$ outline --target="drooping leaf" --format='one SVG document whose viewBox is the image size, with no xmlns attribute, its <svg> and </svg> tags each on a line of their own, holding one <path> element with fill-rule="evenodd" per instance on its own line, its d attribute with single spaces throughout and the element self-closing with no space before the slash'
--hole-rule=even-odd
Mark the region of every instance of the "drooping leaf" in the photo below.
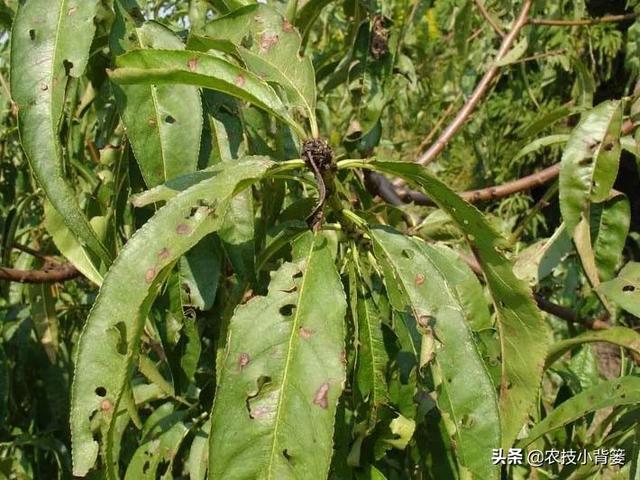
<svg viewBox="0 0 640 480">
<path fill-rule="evenodd" d="M 622 122 L 622 106 L 620 101 L 606 101 L 584 115 L 581 121 L 571 134 L 562 158 L 560 176 L 560 208 L 568 231 L 571 236 L 583 217 L 588 217 L 587 209 L 592 201 L 598 203 L 607 199 L 617 174 L 621 149 L 619 140 Z"/>
<path fill-rule="evenodd" d="M 622 308 L 640 318 L 640 263 L 634 262 L 629 262 L 620 272 L 617 278 L 601 283 L 598 289 L 603 294 Z"/>
<path fill-rule="evenodd" d="M 568 399 L 549 413 L 544 419 L 533 427 L 526 438 L 518 442 L 518 447 L 525 447 L 543 435 L 583 417 L 589 413 L 607 407 L 637 404 L 640 400 L 640 377 L 626 376 L 604 382 L 580 393 Z"/>
<path fill-rule="evenodd" d="M 11 38 L 11 91 L 18 110 L 18 119 L 21 142 L 35 175 L 50 201 L 79 241 L 84 244 L 106 263 L 110 263 L 110 255 L 91 227 L 77 200 L 75 191 L 67 181 L 59 135 L 64 106 L 66 88 L 70 77 L 78 78 L 83 74 L 89 58 L 89 51 L 95 32 L 94 16 L 97 10 L 98 0 L 31 0 L 20 4 L 14 23 Z"/>
<path fill-rule="evenodd" d="M 73 436 L 72 449 L 75 475 L 85 475 L 95 462 L 99 447 L 91 434 L 90 420 L 94 415 L 108 417 L 118 406 L 128 381 L 132 364 L 136 356 L 140 332 L 162 276 L 175 261 L 205 236 L 219 228 L 223 221 L 231 199 L 238 188 L 260 178 L 272 163 L 262 157 L 219 168 L 212 177 L 180 193 L 157 212 L 132 238 L 123 249 L 117 261 L 107 275 L 79 340 L 72 396 L 71 424 Z"/>
<path fill-rule="evenodd" d="M 345 375 L 343 360 L 346 301 L 327 238 L 320 234 L 301 238 L 307 247 L 305 253 L 295 257 L 294 263 L 286 263 L 274 274 L 266 297 L 255 297 L 237 310 L 230 323 L 227 345 L 212 414 L 209 460 L 209 479 L 241 478 L 323 478 L 327 476 L 333 449 L 333 426 L 337 403 L 342 391 Z"/>
<path fill-rule="evenodd" d="M 137 50 L 125 54 L 117 58 L 118 68 L 110 73 L 110 78 L 115 82 L 122 85 L 142 84 L 146 85 L 185 84 L 219 91 L 248 102 L 275 116 L 292 127 L 301 137 L 305 136 L 304 131 L 289 114 L 286 108 L 271 86 L 251 72 L 221 58 L 203 53 L 183 50 Z"/>
<path fill-rule="evenodd" d="M 610 280 L 614 275 L 617 266 L 620 261 L 629 230 L 631 213 L 628 198 L 623 194 L 615 194 L 603 203 L 592 205 L 590 213 L 591 234 L 595 261 L 600 280 L 605 281 Z"/>
<path fill-rule="evenodd" d="M 548 326 L 533 301 L 531 292 L 524 282 L 514 276 L 512 264 L 500 253 L 503 241 L 477 209 L 463 200 L 446 186 L 427 172 L 419 165 L 395 162 L 357 162 L 358 166 L 402 177 L 415 183 L 431 198 L 454 219 L 467 238 L 482 267 L 498 316 L 502 355 L 502 380 L 500 388 L 500 415 L 502 430 L 502 444 L 504 448 L 510 448 L 535 403 L 535 399 L 541 379 L 550 338 Z"/>
<path fill-rule="evenodd" d="M 547 366 L 552 364 L 566 353 L 575 347 L 586 343 L 601 342 L 606 342 L 623 347 L 635 352 L 640 355 L 640 334 L 630 328 L 615 326 L 605 330 L 595 331 L 589 331 L 571 338 L 554 343 L 550 348 L 547 360 Z"/>
<path fill-rule="evenodd" d="M 450 259 L 438 249 L 384 228 L 372 228 L 371 233 L 378 252 L 377 257 L 387 265 L 385 273 L 385 285 L 398 284 L 404 292 L 404 303 L 394 306 L 410 312 L 417 322 L 417 328 L 423 332 L 423 353 L 425 342 L 435 342 L 434 359 L 436 367 L 442 376 L 438 397 L 438 405 L 443 414 L 450 417 L 453 430 L 449 432 L 455 439 L 457 456 L 461 464 L 479 478 L 496 479 L 500 476 L 499 468 L 490 463 L 491 451 L 500 441 L 500 423 L 496 390 L 480 356 L 468 321 L 477 313 L 461 302 L 461 294 L 455 286 L 460 277 L 459 272 L 451 266 Z"/>
<path fill-rule="evenodd" d="M 316 97 L 315 76 L 314 69 L 310 58 L 300 56 L 301 37 L 293 25 L 274 9 L 266 5 L 254 4 L 234 11 L 229 14 L 208 23 L 203 36 L 191 36 L 188 43 L 188 49 L 202 51 L 211 49 L 220 50 L 239 56 L 248 70 L 256 74 L 265 81 L 274 82 L 282 86 L 291 106 L 300 107 L 311 123 L 313 132 L 317 132 L 315 116 Z"/>
<path fill-rule="evenodd" d="M 97 261 L 75 238 L 72 233 L 65 224 L 63 219 L 56 209 L 46 202 L 44 208 L 45 215 L 44 224 L 58 250 L 86 277 L 98 286 L 102 284 L 103 277 L 96 265 Z"/>
<path fill-rule="evenodd" d="M 199 91 L 197 87 L 183 85 L 117 85 L 114 89 L 121 116 L 146 185 L 150 188 L 183 174 L 192 172 L 197 169 L 203 122 L 202 107 Z M 184 44 L 170 29 L 156 22 L 145 22 L 136 15 L 140 10 L 135 0 L 117 0 L 115 4 L 116 18 L 110 38 L 112 52 L 118 55 L 130 50 L 141 49 L 184 49 Z"/>
</svg>

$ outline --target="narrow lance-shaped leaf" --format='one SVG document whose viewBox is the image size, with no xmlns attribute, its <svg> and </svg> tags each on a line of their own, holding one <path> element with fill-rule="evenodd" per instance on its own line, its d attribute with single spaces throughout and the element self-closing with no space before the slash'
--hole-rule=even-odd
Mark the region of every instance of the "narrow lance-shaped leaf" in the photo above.
<svg viewBox="0 0 640 480">
<path fill-rule="evenodd" d="M 589 331 L 571 338 L 557 342 L 551 346 L 547 360 L 547 366 L 549 366 L 573 348 L 579 345 L 596 342 L 606 342 L 626 348 L 640 355 L 640 334 L 632 329 L 625 327 L 614 326 L 608 329 L 599 331 Z"/>
<path fill-rule="evenodd" d="M 619 140 L 622 122 L 622 109 L 620 101 L 608 101 L 599 105 L 584 115 L 581 121 L 571 134 L 562 158 L 560 176 L 560 208 L 568 231 L 571 236 L 582 218 L 588 218 L 588 207 L 591 202 L 602 202 L 608 197 L 617 174 L 621 149 Z"/>
<path fill-rule="evenodd" d="M 139 85 L 115 86 L 114 91 L 123 122 L 146 185 L 150 188 L 180 175 L 197 170 L 203 123 L 202 105 L 198 87 L 182 85 Z M 156 22 L 144 22 L 136 0 L 117 0 L 115 4 L 116 18 L 110 38 L 111 48 L 115 54 L 121 54 L 126 51 L 140 49 L 184 49 L 184 44 L 170 29 Z"/>
<path fill-rule="evenodd" d="M 463 200 L 446 186 L 427 172 L 419 165 L 395 162 L 353 162 L 357 166 L 376 170 L 413 181 L 443 209 L 447 211 L 466 235 L 482 267 L 497 312 L 502 354 L 502 379 L 500 389 L 500 407 L 503 448 L 509 448 L 524 424 L 535 403 L 550 339 L 549 328 L 535 304 L 530 290 L 525 283 L 514 276 L 512 264 L 500 252 L 503 241 L 477 209 Z"/>
<path fill-rule="evenodd" d="M 66 89 L 69 77 L 78 77 L 83 73 L 89 58 L 89 51 L 95 32 L 94 18 L 97 10 L 98 0 L 30 0 L 20 4 L 11 35 L 11 92 L 18 108 L 18 119 L 21 142 L 35 175 L 50 201 L 79 240 L 106 262 L 110 263 L 110 255 L 98 238 L 83 213 L 76 198 L 76 193 L 65 178 L 62 150 L 59 137 L 60 124 L 62 119 Z"/>
<path fill-rule="evenodd" d="M 385 266 L 385 284 L 397 283 L 404 292 L 404 302 L 393 306 L 403 311 L 409 311 L 417 321 L 417 328 L 424 333 L 423 342 L 435 339 L 435 367 L 442 378 L 438 391 L 438 406 L 444 415 L 448 417 L 452 430 L 448 433 L 455 438 L 457 456 L 462 466 L 469 470 L 477 479 L 498 479 L 500 475 L 499 467 L 491 463 L 491 452 L 500 442 L 500 425 L 496 390 L 479 353 L 468 322 L 477 312 L 466 307 L 461 301 L 461 292 L 456 291 L 455 285 L 461 277 L 451 265 L 450 258 L 438 249 L 389 229 L 380 227 L 371 230 L 377 257 Z"/>
<path fill-rule="evenodd" d="M 305 136 L 304 131 L 289 114 L 286 108 L 271 86 L 251 72 L 224 59 L 204 53 L 184 50 L 140 50 L 130 52 L 118 57 L 117 64 L 119 68 L 111 72 L 110 76 L 112 80 L 121 85 L 146 84 L 185 84 L 219 91 L 248 102 L 264 110 L 290 125 L 301 137 Z"/>
<path fill-rule="evenodd" d="M 206 235 L 218 229 L 223 222 L 230 201 L 239 186 L 260 178 L 273 163 L 263 158 L 255 158 L 211 172 L 213 176 L 183 191 L 161 208 L 127 243 L 106 277 L 79 339 L 72 393 L 71 425 L 74 475 L 84 476 L 96 461 L 99 447 L 91 432 L 91 419 L 96 416 L 108 418 L 116 411 L 126 387 L 136 355 L 139 336 L 155 292 L 157 282 L 174 262 Z"/>
<path fill-rule="evenodd" d="M 528 445 L 544 434 L 568 424 L 583 417 L 589 413 L 604 408 L 625 405 L 633 405 L 640 402 L 640 377 L 627 376 L 601 383 L 568 399 L 552 411 L 539 423 L 532 428 L 526 438 L 518 442 L 518 446 L 523 447 Z"/>
<path fill-rule="evenodd" d="M 320 233 L 313 235 L 309 233 L 300 240 L 307 250 L 292 263 L 286 263 L 272 275 L 268 296 L 254 298 L 239 308 L 231 320 L 225 353 L 212 414 L 209 461 L 209 476 L 212 480 L 240 478 L 269 479 L 327 478 L 333 448 L 334 417 L 345 379 L 344 354 L 344 318 L 346 311 L 346 300 L 327 238 Z"/>
<path fill-rule="evenodd" d="M 310 58 L 300 56 L 301 38 L 295 27 L 277 11 L 267 5 L 255 4 L 234 11 L 227 15 L 207 23 L 204 36 L 191 36 L 188 43 L 188 48 L 194 50 L 206 50 L 213 49 L 235 54 L 240 57 L 248 69 L 264 80 L 277 83 L 282 86 L 291 105 L 301 108 L 311 123 L 312 132 L 318 132 L 315 118 L 316 86 L 314 69 Z"/>
<path fill-rule="evenodd" d="M 595 264 L 601 281 L 609 280 L 614 277 L 616 268 L 621 258 L 629 230 L 631 214 L 629 202 L 625 194 L 615 193 L 603 203 L 592 205 L 590 215 L 591 232 Z"/>
</svg>

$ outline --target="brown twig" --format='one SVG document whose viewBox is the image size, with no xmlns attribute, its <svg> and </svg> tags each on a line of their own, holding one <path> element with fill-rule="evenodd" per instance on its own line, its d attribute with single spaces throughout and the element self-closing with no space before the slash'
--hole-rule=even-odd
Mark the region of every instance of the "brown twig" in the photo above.
<svg viewBox="0 0 640 480">
<path fill-rule="evenodd" d="M 497 34 L 504 38 L 505 33 L 492 17 L 487 10 L 482 0 L 474 0 L 477 7 L 481 14 Z"/>
<path fill-rule="evenodd" d="M 37 284 L 61 282 L 73 279 L 82 275 L 71 263 L 57 264 L 47 263 L 42 270 L 22 270 L 10 268 L 0 267 L 0 280 L 12 281 L 13 282 Z"/>
<path fill-rule="evenodd" d="M 632 20 L 638 17 L 640 13 L 628 13 L 630 14 L 612 15 L 589 19 L 566 20 L 558 19 L 542 19 L 530 18 L 527 23 L 534 25 L 557 26 L 563 27 L 582 26 L 589 26 L 608 23 L 622 22 L 628 20 Z"/>
<path fill-rule="evenodd" d="M 518 16 L 509 34 L 505 36 L 494 61 L 476 87 L 474 91 L 452 122 L 445 130 L 431 147 L 422 155 L 417 160 L 418 164 L 426 165 L 434 160 L 444 149 L 447 144 L 451 139 L 466 122 L 480 101 L 485 95 L 489 89 L 490 85 L 497 76 L 500 70 L 498 63 L 508 52 L 522 29 L 527 24 L 528 14 L 532 4 L 532 0 L 525 0 Z"/>
</svg>

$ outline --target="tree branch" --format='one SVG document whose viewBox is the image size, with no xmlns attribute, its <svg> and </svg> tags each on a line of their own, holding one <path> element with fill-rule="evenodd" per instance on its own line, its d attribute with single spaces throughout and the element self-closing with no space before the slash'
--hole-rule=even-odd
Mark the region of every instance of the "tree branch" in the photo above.
<svg viewBox="0 0 640 480">
<path fill-rule="evenodd" d="M 589 26 L 607 23 L 624 22 L 622 21 L 632 20 L 638 17 L 640 13 L 628 13 L 630 14 L 602 16 L 604 17 L 588 19 L 565 20 L 559 19 L 540 19 L 530 18 L 527 23 L 534 25 L 559 26 L 561 27 L 584 26 Z"/>
<path fill-rule="evenodd" d="M 577 323 L 594 330 L 603 330 L 611 327 L 607 322 L 605 317 L 594 319 L 596 320 L 586 320 L 579 317 L 575 311 L 563 306 L 557 304 L 546 299 L 536 292 L 533 297 L 539 309 L 555 316 L 570 323 Z M 477 276 L 483 278 L 483 272 L 481 266 L 475 257 L 459 252 L 458 253 L 459 257 L 464 261 Z"/>
<path fill-rule="evenodd" d="M 526 25 L 528 18 L 528 14 L 532 4 L 532 0 L 525 0 L 518 16 L 509 34 L 505 36 L 496 56 L 491 66 L 487 71 L 476 87 L 474 91 L 452 122 L 445 130 L 431 147 L 422 155 L 417 160 L 418 164 L 426 165 L 433 161 L 444 149 L 447 144 L 450 140 L 466 122 L 473 111 L 483 97 L 484 97 L 493 81 L 498 75 L 500 68 L 497 64 L 508 52 L 522 29 Z"/>
<path fill-rule="evenodd" d="M 492 17 L 487 10 L 482 0 L 474 0 L 477 7 L 481 14 L 497 34 L 504 38 L 505 33 Z"/>
<path fill-rule="evenodd" d="M 0 280 L 24 283 L 36 284 L 62 282 L 79 277 L 81 274 L 71 263 L 55 264 L 49 263 L 44 266 L 42 270 L 22 270 L 10 268 L 0 267 Z"/>
</svg>

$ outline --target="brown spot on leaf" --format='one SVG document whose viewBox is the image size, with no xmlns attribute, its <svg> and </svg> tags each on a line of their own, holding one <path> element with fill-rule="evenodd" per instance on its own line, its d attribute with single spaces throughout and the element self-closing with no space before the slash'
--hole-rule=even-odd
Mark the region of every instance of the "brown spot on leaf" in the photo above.
<svg viewBox="0 0 640 480">
<path fill-rule="evenodd" d="M 422 274 L 418 274 L 417 276 L 416 274 L 415 281 L 416 285 L 419 286 L 423 285 L 425 281 L 425 276 Z"/>
<path fill-rule="evenodd" d="M 307 339 L 311 337 L 315 333 L 313 330 L 305 328 L 306 327 L 300 327 L 299 332 L 300 336 L 303 338 Z"/>
<path fill-rule="evenodd" d="M 188 69 L 193 72 L 194 71 L 197 69 L 198 62 L 197 58 L 192 58 L 188 60 L 187 65 Z"/>
<path fill-rule="evenodd" d="M 43 91 L 47 91 L 49 87 L 48 86 L 47 84 L 41 84 L 40 89 Z"/>
<path fill-rule="evenodd" d="M 246 81 L 244 76 L 240 75 L 238 75 L 235 79 L 234 81 L 235 85 L 239 87 L 243 87 L 245 85 Z"/>
<path fill-rule="evenodd" d="M 244 293 L 241 303 L 244 304 L 248 302 L 250 300 L 255 296 L 253 291 L 251 288 Z"/>
<path fill-rule="evenodd" d="M 340 356 L 340 360 L 343 365 L 346 365 L 347 363 L 347 354 L 345 350 L 342 350 Z"/>
<path fill-rule="evenodd" d="M 157 121 L 154 119 L 149 119 L 148 122 L 149 127 L 154 128 L 157 126 Z"/>
<path fill-rule="evenodd" d="M 330 386 L 329 383 L 323 383 L 318 389 L 314 397 L 313 404 L 317 405 L 324 409 L 328 409 L 328 394 Z"/>
<path fill-rule="evenodd" d="M 167 248 L 163 248 L 158 254 L 158 258 L 161 260 L 167 260 L 169 257 L 170 259 L 170 250 Z"/>
<path fill-rule="evenodd" d="M 110 400 L 106 399 L 103 399 L 101 403 L 101 408 L 103 412 L 110 412 L 112 408 L 112 404 Z"/>
<path fill-rule="evenodd" d="M 279 40 L 278 34 L 271 33 L 265 32 L 267 33 L 262 34 L 260 38 L 260 53 L 264 53 L 270 50 L 273 46 L 277 44 Z"/>
<path fill-rule="evenodd" d="M 284 20 L 283 18 L 282 30 L 287 33 L 293 32 L 294 30 L 294 28 L 292 24 L 285 18 Z"/>
<path fill-rule="evenodd" d="M 238 360 L 238 366 L 240 370 L 243 370 L 250 362 L 250 358 L 249 354 L 245 353 L 241 353 Z"/>
<path fill-rule="evenodd" d="M 417 319 L 418 323 L 420 326 L 425 328 L 430 326 L 430 323 L 433 317 L 427 314 L 422 314 L 424 315 L 419 315 Z"/>
<path fill-rule="evenodd" d="M 71 16 L 77 12 L 78 8 L 77 6 L 73 6 L 75 7 L 71 7 L 68 11 L 68 16 Z"/>
<path fill-rule="evenodd" d="M 152 283 L 155 277 L 157 272 L 155 267 L 152 267 L 147 270 L 145 274 L 145 281 L 148 283 Z"/>
<path fill-rule="evenodd" d="M 176 228 L 176 233 L 179 235 L 187 235 L 191 233 L 191 228 L 188 224 L 180 223 Z"/>
</svg>

